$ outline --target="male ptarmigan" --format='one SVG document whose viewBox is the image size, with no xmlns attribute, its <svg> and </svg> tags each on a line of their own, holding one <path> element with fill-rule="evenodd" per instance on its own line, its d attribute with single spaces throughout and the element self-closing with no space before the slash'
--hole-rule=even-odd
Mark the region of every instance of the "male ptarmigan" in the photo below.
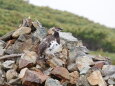
<svg viewBox="0 0 115 86">
<path fill-rule="evenodd" d="M 63 29 L 54 27 L 52 28 L 48 31 L 48 35 L 42 40 L 38 47 L 38 52 L 37 50 L 38 58 L 39 59 L 40 59 L 42 55 L 45 51 L 45 50 L 49 48 L 50 49 L 52 41 L 53 43 L 57 42 L 55 43 L 60 44 L 60 40 L 59 33 L 57 33 Z"/>
</svg>

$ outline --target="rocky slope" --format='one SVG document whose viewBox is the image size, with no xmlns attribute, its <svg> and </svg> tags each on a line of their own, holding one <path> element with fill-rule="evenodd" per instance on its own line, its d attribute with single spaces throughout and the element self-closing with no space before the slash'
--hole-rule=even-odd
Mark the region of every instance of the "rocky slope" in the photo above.
<svg viewBox="0 0 115 86">
<path fill-rule="evenodd" d="M 115 65 L 112 65 L 110 61 L 111 60 L 106 57 L 100 56 L 96 56 L 88 54 L 89 50 L 84 46 L 83 45 L 81 41 L 80 41 L 76 38 L 70 33 L 64 32 L 57 32 L 59 33 L 59 37 L 60 43 L 59 43 L 55 40 L 50 41 L 50 40 L 46 41 L 46 40 L 50 35 L 50 37 L 54 37 L 54 31 L 56 27 L 54 27 L 48 30 L 41 25 L 39 21 L 33 21 L 29 18 L 26 19 L 23 19 L 23 21 L 21 25 L 20 25 L 18 29 L 8 33 L 0 38 L 0 82 L 1 86 L 97 86 L 114 86 L 115 84 Z M 45 42 L 49 42 L 50 45 L 46 47 L 44 44 Z M 41 51 L 41 50 L 45 48 L 45 49 L 41 54 L 37 52 Z M 42 47 L 40 47 L 40 46 L 42 42 Z"/>
</svg>

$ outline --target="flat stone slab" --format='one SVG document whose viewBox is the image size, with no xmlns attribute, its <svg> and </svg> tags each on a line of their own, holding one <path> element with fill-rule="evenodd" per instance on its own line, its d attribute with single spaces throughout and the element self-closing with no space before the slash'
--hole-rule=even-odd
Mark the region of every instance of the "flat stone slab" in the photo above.
<svg viewBox="0 0 115 86">
<path fill-rule="evenodd" d="M 79 40 L 73 36 L 72 37 L 72 33 L 66 32 L 59 32 L 60 38 L 61 38 L 68 41 L 73 42 L 77 42 Z"/>
</svg>

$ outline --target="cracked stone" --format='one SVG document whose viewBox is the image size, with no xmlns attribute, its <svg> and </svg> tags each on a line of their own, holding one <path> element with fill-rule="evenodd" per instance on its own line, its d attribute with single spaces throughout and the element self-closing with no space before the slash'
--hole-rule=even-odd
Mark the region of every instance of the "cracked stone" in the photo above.
<svg viewBox="0 0 115 86">
<path fill-rule="evenodd" d="M 12 37 L 16 38 L 23 34 L 29 34 L 31 32 L 31 28 L 29 27 L 21 27 L 15 31 L 12 35 Z"/>
<path fill-rule="evenodd" d="M 79 57 L 76 59 L 76 63 L 78 68 L 80 72 L 80 74 L 86 73 L 90 68 L 90 65 L 93 65 L 94 63 L 92 59 L 93 58 L 91 58 L 87 56 L 82 56 L 84 57 Z"/>
<path fill-rule="evenodd" d="M 35 52 L 31 51 L 23 51 L 25 52 L 21 57 L 19 61 L 19 67 L 20 69 L 25 67 L 29 67 L 35 64 L 36 63 L 37 55 Z"/>
<path fill-rule="evenodd" d="M 25 73 L 21 75 L 23 76 L 21 80 L 22 80 L 23 85 L 25 85 L 29 86 L 35 84 L 42 84 L 44 81 L 45 83 L 45 81 L 48 77 L 48 76 L 44 74 L 39 70 L 35 71 L 33 70 L 25 69 L 23 73 Z"/>
<path fill-rule="evenodd" d="M 51 74 L 55 75 L 57 77 L 62 79 L 69 80 L 69 72 L 66 68 L 62 67 L 56 67 L 52 70 Z"/>
<path fill-rule="evenodd" d="M 103 78 L 102 77 L 101 72 L 98 70 L 97 70 L 93 72 L 88 76 L 90 77 L 87 77 L 89 83 L 92 85 L 104 86 L 108 86 L 107 85 Z"/>
</svg>

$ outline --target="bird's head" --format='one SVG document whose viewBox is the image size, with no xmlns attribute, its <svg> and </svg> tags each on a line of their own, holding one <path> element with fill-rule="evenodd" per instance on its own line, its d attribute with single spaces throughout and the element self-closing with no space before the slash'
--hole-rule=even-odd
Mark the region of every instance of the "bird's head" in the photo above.
<svg viewBox="0 0 115 86">
<path fill-rule="evenodd" d="M 62 28 L 52 27 L 54 28 L 50 28 L 48 31 L 48 34 L 52 35 L 56 32 L 59 32 L 63 30 Z"/>
<path fill-rule="evenodd" d="M 54 30 L 54 31 L 59 32 L 63 30 L 64 29 L 60 28 L 55 27 Z"/>
</svg>

